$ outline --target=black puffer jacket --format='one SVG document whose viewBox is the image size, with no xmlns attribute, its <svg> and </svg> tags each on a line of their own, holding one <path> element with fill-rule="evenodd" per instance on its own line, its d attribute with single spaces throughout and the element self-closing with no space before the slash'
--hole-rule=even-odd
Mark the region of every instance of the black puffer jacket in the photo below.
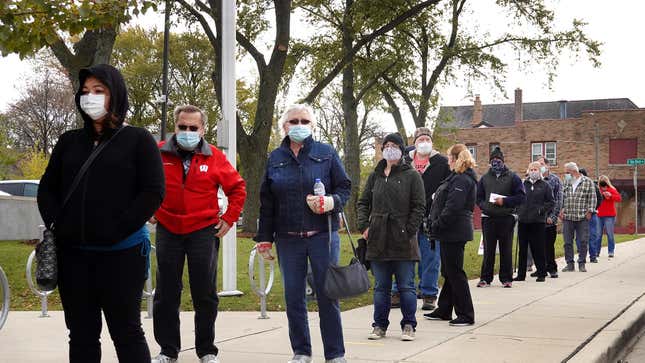
<svg viewBox="0 0 645 363">
<path fill-rule="evenodd" d="M 399 164 L 392 167 L 389 176 L 385 176 L 384 172 L 386 164 L 386 160 L 381 160 L 367 180 L 364 190 L 358 202 L 358 228 L 362 232 L 369 227 L 367 250 L 367 259 L 379 261 L 400 261 L 419 260 L 419 250 L 416 234 L 423 218 L 425 210 L 425 195 L 423 182 L 419 173 L 406 162 L 402 160 Z"/>
<path fill-rule="evenodd" d="M 80 87 L 76 96 L 77 107 L 85 122 L 84 128 L 69 131 L 61 135 L 54 149 L 38 190 L 38 206 L 44 222 L 49 225 L 56 219 L 54 231 L 59 247 L 80 246 L 108 246 L 119 242 L 142 227 L 160 205 L 164 195 L 165 181 L 159 150 L 153 136 L 143 128 L 127 126 L 101 152 L 84 176 L 65 207 L 61 210 L 61 204 L 75 176 L 94 148 L 96 142 L 101 143 L 111 138 L 117 130 L 108 128 L 98 136 L 93 126 L 94 121 L 86 114 L 80 110 L 79 101 L 85 79 L 93 75 L 109 88 L 111 99 L 109 111 L 117 128 L 121 128 L 128 108 L 126 86 L 121 74 L 113 67 L 108 65 L 98 65 L 82 71 L 80 75 Z"/>
<path fill-rule="evenodd" d="M 524 182 L 524 188 L 526 192 L 526 202 L 520 206 L 518 211 L 520 223 L 546 223 L 546 218 L 552 213 L 555 203 L 552 189 L 548 183 L 542 179 L 538 179 L 534 184 L 527 178 Z"/>
<path fill-rule="evenodd" d="M 442 183 L 436 191 L 429 218 L 431 225 L 431 234 L 430 238 L 439 240 L 443 243 L 450 242 L 458 242 L 469 241 L 473 239 L 473 211 L 476 199 L 477 187 L 477 176 L 473 170 L 470 168 L 463 173 L 452 172 Z"/>
</svg>

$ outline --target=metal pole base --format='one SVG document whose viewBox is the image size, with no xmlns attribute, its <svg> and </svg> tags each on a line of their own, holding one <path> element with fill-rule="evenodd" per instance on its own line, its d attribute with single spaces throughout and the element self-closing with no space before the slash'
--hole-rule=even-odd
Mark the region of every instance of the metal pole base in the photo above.
<svg viewBox="0 0 645 363">
<path fill-rule="evenodd" d="M 230 291 L 222 291 L 218 293 L 218 296 L 223 297 L 236 297 L 244 295 L 244 293 L 238 290 L 232 290 Z"/>
</svg>

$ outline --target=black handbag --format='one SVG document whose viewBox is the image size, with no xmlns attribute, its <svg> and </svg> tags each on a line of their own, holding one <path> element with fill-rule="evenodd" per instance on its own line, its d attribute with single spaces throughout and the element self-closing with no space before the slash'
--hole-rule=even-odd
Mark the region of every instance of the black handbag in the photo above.
<svg viewBox="0 0 645 363">
<path fill-rule="evenodd" d="M 327 297 L 334 300 L 355 297 L 367 292 L 370 287 L 370 282 L 366 268 L 359 260 L 356 249 L 352 240 L 351 235 L 345 214 L 341 212 L 349 237 L 354 256 L 348 266 L 342 266 L 330 264 L 327 271 L 323 291 Z M 331 228 L 329 228 L 330 239 L 331 241 Z M 331 225 L 331 218 L 328 223 Z"/>
<path fill-rule="evenodd" d="M 59 217 L 57 216 L 51 224 L 43 232 L 43 239 L 35 246 L 36 268 L 35 274 L 38 288 L 44 291 L 50 291 L 55 289 L 57 284 L 57 276 L 58 270 L 56 244 L 54 232 L 55 220 Z M 60 207 L 59 214 L 63 209 L 71 197 L 72 194 L 78 186 L 82 178 L 100 152 L 112 141 L 125 126 L 123 126 L 116 131 L 113 136 L 96 147 L 84 163 L 75 177 Z"/>
</svg>

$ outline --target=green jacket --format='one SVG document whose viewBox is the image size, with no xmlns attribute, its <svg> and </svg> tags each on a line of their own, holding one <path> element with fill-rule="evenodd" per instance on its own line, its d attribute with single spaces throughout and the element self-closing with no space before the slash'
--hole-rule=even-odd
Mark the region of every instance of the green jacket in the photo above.
<svg viewBox="0 0 645 363">
<path fill-rule="evenodd" d="M 386 160 L 381 160 L 367 180 L 364 190 L 358 202 L 358 228 L 362 232 L 369 227 L 366 259 L 376 261 L 419 261 L 419 251 L 416 232 L 417 232 L 424 216 L 426 200 L 423 182 L 419 173 L 406 162 L 402 161 L 397 165 L 393 166 L 387 178 L 384 173 Z"/>
</svg>

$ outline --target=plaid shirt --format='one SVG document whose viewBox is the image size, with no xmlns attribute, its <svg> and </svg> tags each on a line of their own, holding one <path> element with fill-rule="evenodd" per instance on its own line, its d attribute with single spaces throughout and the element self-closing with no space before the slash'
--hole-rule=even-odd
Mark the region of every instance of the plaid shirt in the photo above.
<svg viewBox="0 0 645 363">
<path fill-rule="evenodd" d="M 594 213 L 596 205 L 596 198 L 595 187 L 593 181 L 587 177 L 581 175 L 582 179 L 574 192 L 572 184 L 572 181 L 566 182 L 563 187 L 563 204 L 564 220 L 575 221 L 581 221 L 585 219 L 585 215 L 588 211 Z"/>
</svg>

